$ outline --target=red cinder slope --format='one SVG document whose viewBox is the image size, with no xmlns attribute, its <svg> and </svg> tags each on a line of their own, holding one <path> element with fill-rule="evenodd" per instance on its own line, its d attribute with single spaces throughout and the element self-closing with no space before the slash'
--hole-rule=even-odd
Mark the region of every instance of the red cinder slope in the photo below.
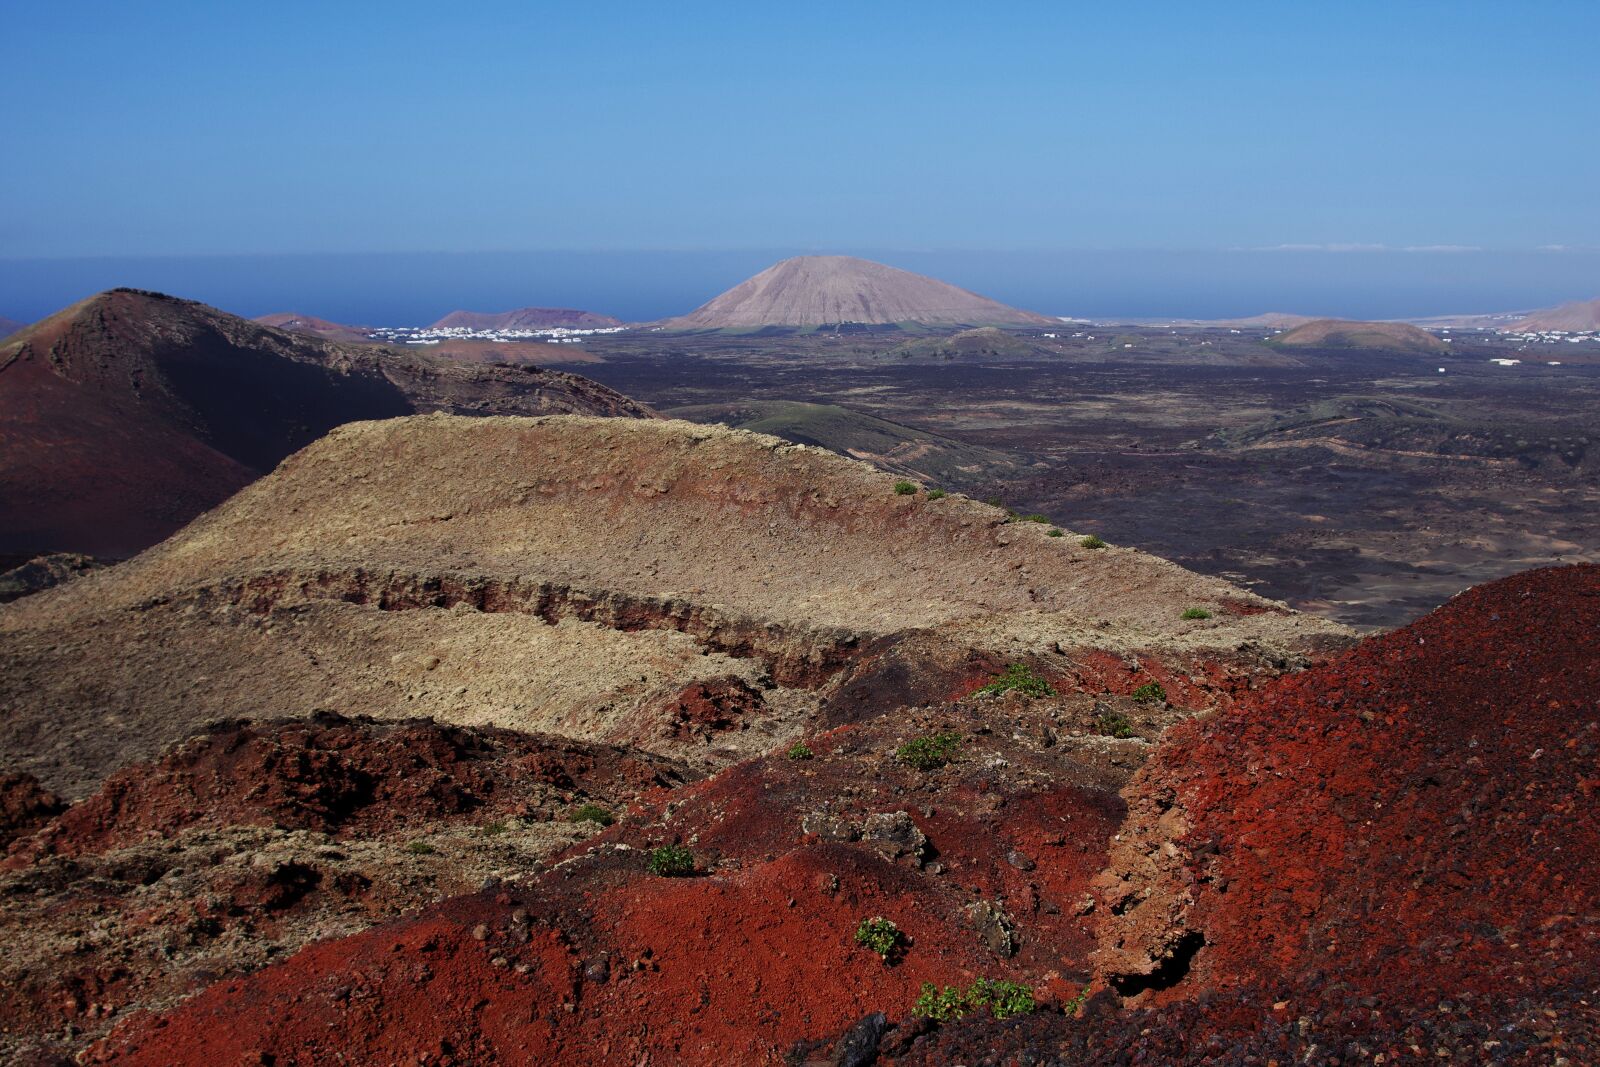
<svg viewBox="0 0 1600 1067">
<path fill-rule="evenodd" d="M 1250 984 L 1273 988 L 1337 981 L 1349 995 L 1377 994 L 1391 1010 L 1468 992 L 1512 998 L 1589 983 L 1600 964 L 1600 604 L 1600 567 L 1585 565 L 1528 572 L 1469 591 L 1411 626 L 1364 643 L 1327 666 L 1275 682 L 1256 698 L 1216 716 L 1175 727 L 1130 789 L 1133 810 L 1103 887 L 1102 969 L 1125 993 L 1172 984 L 1163 998 Z"/>
</svg>

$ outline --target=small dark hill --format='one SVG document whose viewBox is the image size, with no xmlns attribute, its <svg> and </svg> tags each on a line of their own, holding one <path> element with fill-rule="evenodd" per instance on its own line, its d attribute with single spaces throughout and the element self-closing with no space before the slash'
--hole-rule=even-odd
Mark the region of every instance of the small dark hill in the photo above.
<svg viewBox="0 0 1600 1067">
<path fill-rule="evenodd" d="M 527 307 L 499 313 L 487 313 L 455 310 L 434 323 L 432 329 L 461 328 L 475 330 L 528 330 L 558 328 L 601 328 L 621 326 L 621 321 L 611 316 L 576 309 Z"/>
<path fill-rule="evenodd" d="M 257 323 L 295 333 L 332 340 L 354 343 L 370 343 L 372 339 L 368 331 L 358 327 L 353 327 L 323 319 L 291 312 L 282 312 L 257 317 L 252 320 Z"/>
<path fill-rule="evenodd" d="M 612 390 L 575 376 L 528 367 L 470 365 L 397 348 L 339 342 L 273 329 L 191 301 L 122 288 L 95 296 L 24 330 L 0 348 L 0 555 L 23 558 L 49 551 L 76 551 L 98 556 L 126 555 L 158 541 L 318 437 L 344 422 L 439 411 L 468 414 L 576 413 L 643 416 L 649 411 Z"/>
<path fill-rule="evenodd" d="M 1274 343 L 1284 346 L 1313 348 L 1378 350 L 1421 354 L 1449 352 L 1449 348 L 1441 339 L 1416 326 L 1400 323 L 1363 322 L 1332 319 L 1321 319 L 1305 323 L 1276 337 Z"/>
<path fill-rule="evenodd" d="M 994 359 L 1027 358 L 1051 354 L 1047 350 L 1025 338 L 996 327 L 984 327 L 959 332 L 949 336 L 922 338 L 907 341 L 886 352 L 886 358 L 913 359 Z"/>
</svg>

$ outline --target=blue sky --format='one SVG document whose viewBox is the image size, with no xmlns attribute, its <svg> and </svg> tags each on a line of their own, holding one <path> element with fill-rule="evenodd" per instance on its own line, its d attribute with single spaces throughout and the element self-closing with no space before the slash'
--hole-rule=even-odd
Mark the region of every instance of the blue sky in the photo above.
<svg viewBox="0 0 1600 1067">
<path fill-rule="evenodd" d="M 1210 251 L 1269 248 L 1483 249 L 1461 256 L 1600 246 L 1598 103 L 1600 3 L 1584 2 L 1088 3 L 533 4 L 529 3 L 40 3 L 0 0 L 0 34 L 7 42 L 6 102 L 0 109 L 0 258 L 580 250 Z M 1568 286 L 1584 289 L 1589 259 Z"/>
</svg>

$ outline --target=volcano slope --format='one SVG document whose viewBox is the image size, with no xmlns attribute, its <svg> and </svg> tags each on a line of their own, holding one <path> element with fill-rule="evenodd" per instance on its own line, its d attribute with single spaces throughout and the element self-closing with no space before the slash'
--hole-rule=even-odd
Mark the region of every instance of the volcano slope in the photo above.
<svg viewBox="0 0 1600 1067">
<path fill-rule="evenodd" d="M 649 411 L 611 390 L 575 376 L 523 366 L 475 366 L 402 349 L 332 340 L 271 328 L 187 300 L 121 288 L 103 293 L 41 321 L 0 345 L 0 556 L 20 561 L 43 552 L 71 551 L 117 558 L 150 546 L 336 425 L 349 421 L 434 411 L 527 415 L 570 412 L 641 417 Z"/>
<path fill-rule="evenodd" d="M 1440 1062 L 1573 1064 L 1595 1062 L 1600 1046 L 1595 976 L 1600 967 L 1600 795 L 1600 567 L 1585 565 L 1528 572 L 1471 590 L 1411 626 L 1367 641 L 1329 665 L 1274 682 L 1232 708 L 1172 727 L 1125 792 L 1131 808 L 1094 888 L 1096 996 L 1078 1019 L 1055 1012 L 999 1024 L 974 1018 L 936 1034 L 908 1024 L 883 1035 L 881 1063 L 1295 1063 Z"/>
<path fill-rule="evenodd" d="M 1080 689 L 1126 692 L 1155 680 L 1187 707 L 1204 707 L 1348 638 L 1347 632 L 1134 550 L 1083 547 L 1078 539 L 963 498 L 897 492 L 893 477 L 827 452 L 761 435 L 679 422 L 558 416 L 531 420 L 432 416 L 342 426 L 162 545 L 127 563 L 17 602 L 0 611 L 1 741 L 13 765 L 74 796 L 130 758 L 149 758 L 211 715 L 302 716 L 321 706 L 352 714 L 417 715 L 633 743 L 713 764 L 766 749 L 817 721 L 831 723 L 951 695 L 1010 661 L 1026 661 Z M 1209 619 L 1182 620 L 1187 607 L 1206 608 Z"/>
<path fill-rule="evenodd" d="M 1328 665 L 1269 684 L 1214 715 L 1186 721 L 1174 709 L 1124 698 L 978 693 L 811 733 L 801 756 L 774 752 L 700 782 L 643 795 L 621 824 L 516 881 L 451 899 L 353 937 L 321 943 L 249 977 L 219 982 L 165 1015 L 132 1014 L 82 1058 L 124 1064 L 384 1062 L 1093 1064 L 1451 1062 L 1571 1064 L 1594 1061 L 1597 884 L 1595 822 L 1600 567 L 1532 572 L 1473 591 L 1411 627 L 1367 642 Z M 921 984 L 968 987 L 976 976 L 1025 983 L 1036 1011 L 1001 1023 L 980 1014 L 939 1024 L 912 1017 Z M 851 937 L 860 921 L 888 917 L 904 935 L 885 962 Z M 686 848 L 695 866 L 678 879 L 650 874 L 646 860 L 669 841 Z M 904 743 L 917 737 L 954 737 L 943 766 L 905 757 Z"/>
</svg>

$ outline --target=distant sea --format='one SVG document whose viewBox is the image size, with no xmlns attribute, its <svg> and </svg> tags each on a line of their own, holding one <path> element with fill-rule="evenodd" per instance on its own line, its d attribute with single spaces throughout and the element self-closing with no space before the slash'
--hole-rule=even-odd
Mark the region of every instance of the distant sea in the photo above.
<svg viewBox="0 0 1600 1067">
<path fill-rule="evenodd" d="M 1016 306 L 1059 316 L 1225 318 L 1275 311 L 1355 318 L 1391 318 L 1520 310 L 1600 296 L 1600 252 L 992 251 L 789 248 L 727 251 L 405 253 L 0 259 L 0 315 L 30 321 L 102 289 L 128 285 L 193 298 L 245 316 L 288 310 L 355 325 L 418 325 L 430 323 L 451 310 L 500 311 L 523 306 L 574 307 L 641 322 L 682 313 L 787 255 L 831 252 L 858 255 L 946 280 Z"/>
</svg>

